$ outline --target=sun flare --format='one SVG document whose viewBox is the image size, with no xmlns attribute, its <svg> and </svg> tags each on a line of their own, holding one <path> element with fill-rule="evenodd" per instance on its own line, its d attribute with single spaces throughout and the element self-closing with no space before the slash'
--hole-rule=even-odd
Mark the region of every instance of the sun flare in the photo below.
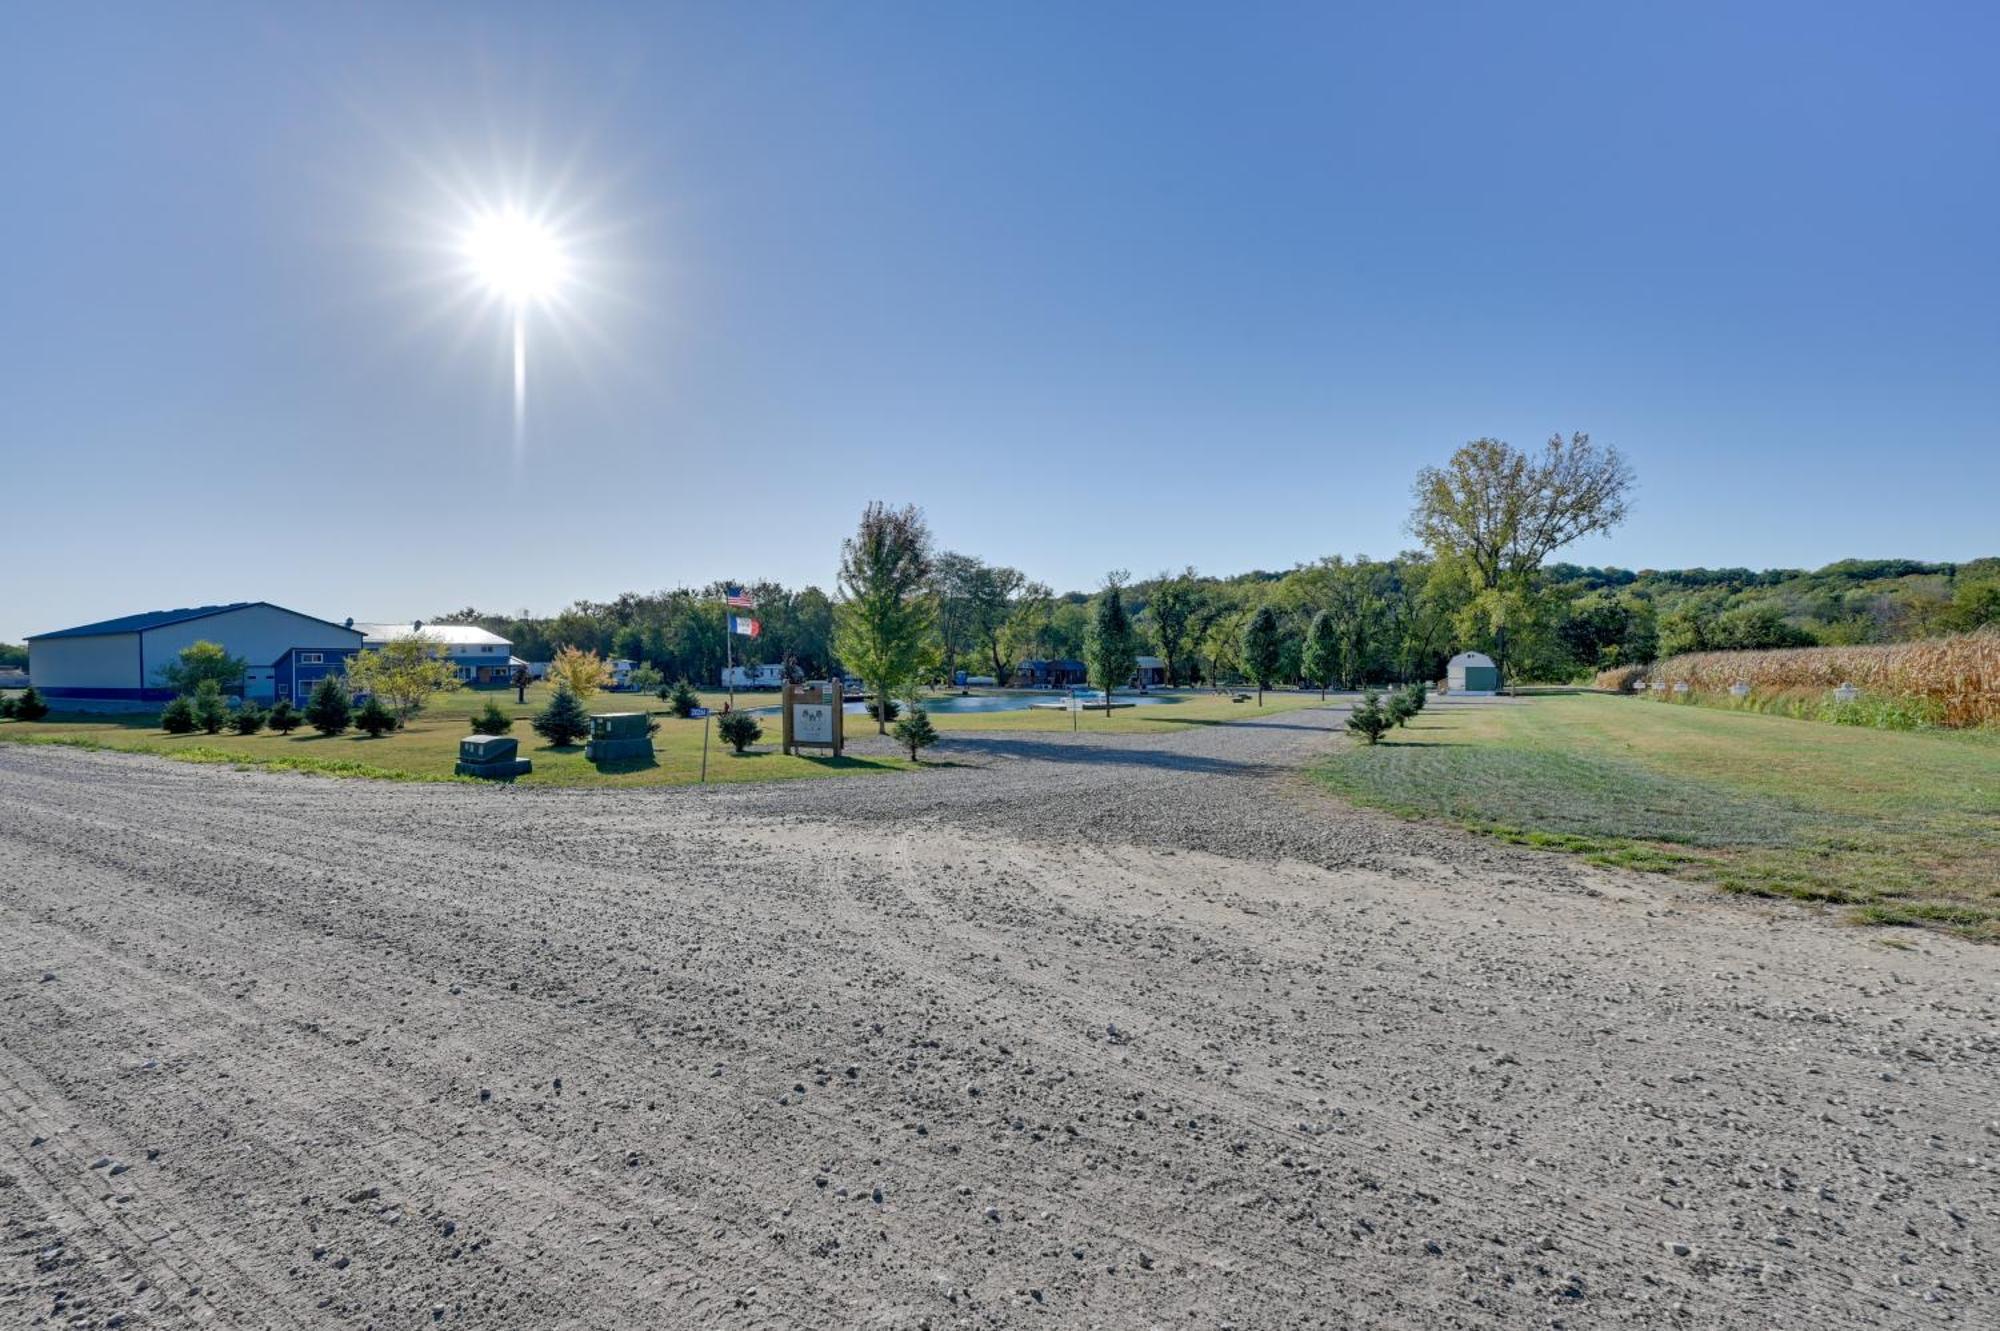
<svg viewBox="0 0 2000 1331">
<path fill-rule="evenodd" d="M 551 229 L 532 218 L 512 211 L 482 215 L 464 234 L 463 251 L 474 276 L 494 294 L 517 306 L 549 301 L 560 292 L 568 272 L 568 261 L 561 240 Z"/>
</svg>

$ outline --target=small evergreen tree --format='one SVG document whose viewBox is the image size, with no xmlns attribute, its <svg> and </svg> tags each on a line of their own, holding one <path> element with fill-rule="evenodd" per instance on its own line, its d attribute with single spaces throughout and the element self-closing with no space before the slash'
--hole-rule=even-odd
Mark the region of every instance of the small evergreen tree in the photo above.
<svg viewBox="0 0 2000 1331">
<path fill-rule="evenodd" d="M 575 744 L 589 736 L 590 719 L 581 701 L 569 688 L 558 684 L 553 696 L 532 721 L 532 728 L 552 745 L 560 747 Z"/>
<path fill-rule="evenodd" d="M 171 734 L 189 734 L 197 727 L 191 701 L 187 696 L 183 695 L 172 699 L 163 710 L 160 720 L 161 728 Z"/>
<path fill-rule="evenodd" d="M 895 722 L 901 713 L 901 707 L 893 698 L 880 697 L 870 700 L 868 706 L 868 714 L 884 724 Z"/>
<path fill-rule="evenodd" d="M 717 727 L 722 738 L 731 745 L 736 753 L 742 754 L 748 745 L 758 741 L 762 735 L 762 728 L 756 717 L 747 711 L 738 710 L 726 713 L 718 720 Z"/>
<path fill-rule="evenodd" d="M 302 723 L 303 717 L 300 711 L 294 706 L 289 698 L 279 698 L 266 716 L 266 724 L 274 733 L 289 734 Z"/>
<path fill-rule="evenodd" d="M 267 712 L 256 703 L 246 700 L 230 717 L 229 725 L 237 734 L 246 736 L 255 734 L 263 728 L 267 721 Z"/>
<path fill-rule="evenodd" d="M 13 697 L 0 695 L 0 719 L 13 719 L 15 711 L 15 701 Z"/>
<path fill-rule="evenodd" d="M 16 720 L 27 722 L 38 721 L 48 715 L 49 708 L 41 694 L 31 685 L 14 700 L 12 715 Z"/>
<path fill-rule="evenodd" d="M 1374 689 L 1368 689 L 1363 692 L 1361 703 L 1354 708 L 1347 721 L 1348 730 L 1364 737 L 1369 745 L 1375 745 L 1383 734 L 1392 727 L 1394 723 L 1388 712 L 1381 704 L 1380 694 Z"/>
<path fill-rule="evenodd" d="M 925 709 L 913 700 L 904 714 L 894 725 L 893 732 L 897 741 L 909 750 L 912 761 L 918 761 L 920 750 L 937 742 L 939 736 Z"/>
<path fill-rule="evenodd" d="M 1323 701 L 1329 685 L 1338 675 L 1340 656 L 1338 628 L 1330 614 L 1323 610 L 1315 614 L 1310 622 L 1301 658 L 1301 674 L 1308 683 L 1319 687 Z"/>
<path fill-rule="evenodd" d="M 1384 708 L 1394 724 L 1399 727 L 1405 725 L 1414 714 L 1416 709 L 1405 689 L 1399 689 L 1392 692 L 1385 701 Z"/>
<path fill-rule="evenodd" d="M 1277 618 L 1269 606 L 1263 606 L 1253 615 L 1244 628 L 1241 656 L 1245 670 L 1249 673 L 1258 690 L 1258 706 L 1262 705 L 1264 693 L 1276 677 L 1281 648 L 1281 637 Z"/>
<path fill-rule="evenodd" d="M 470 719 L 470 729 L 477 734 L 495 736 L 504 734 L 511 730 L 514 718 L 501 709 L 495 701 L 489 699 L 483 710 Z"/>
<path fill-rule="evenodd" d="M 213 679 L 203 679 L 196 686 L 191 703 L 194 719 L 198 727 L 210 734 L 217 734 L 229 720 L 229 707 L 218 682 Z"/>
<path fill-rule="evenodd" d="M 352 703 L 344 682 L 339 676 L 328 674 L 318 681 L 310 694 L 305 712 L 306 721 L 324 735 L 337 735 L 348 729 L 352 721 Z"/>
<path fill-rule="evenodd" d="M 662 696 L 676 717 L 688 718 L 700 704 L 698 694 L 689 680 L 683 676 L 668 689 L 662 690 Z"/>
<path fill-rule="evenodd" d="M 356 727 L 364 731 L 372 738 L 378 738 L 384 733 L 394 729 L 398 726 L 397 716 L 376 697 L 371 695 L 364 704 L 354 715 L 353 720 Z"/>
</svg>

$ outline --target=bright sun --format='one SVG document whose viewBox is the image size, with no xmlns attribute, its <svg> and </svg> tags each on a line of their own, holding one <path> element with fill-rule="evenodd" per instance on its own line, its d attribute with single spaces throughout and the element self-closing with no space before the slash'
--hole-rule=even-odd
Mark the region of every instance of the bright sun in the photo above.
<svg viewBox="0 0 2000 1331">
<path fill-rule="evenodd" d="M 512 211 L 482 215 L 466 233 L 462 247 L 474 273 L 493 293 L 518 306 L 551 299 L 558 293 L 569 268 L 560 240 L 549 228 L 532 219 Z"/>
</svg>

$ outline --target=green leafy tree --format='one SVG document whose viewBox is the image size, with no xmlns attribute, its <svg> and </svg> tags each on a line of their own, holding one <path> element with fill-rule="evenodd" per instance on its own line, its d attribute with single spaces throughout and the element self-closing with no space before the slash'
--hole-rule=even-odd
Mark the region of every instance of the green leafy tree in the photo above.
<svg viewBox="0 0 2000 1331">
<path fill-rule="evenodd" d="M 361 651 L 347 662 L 346 671 L 350 689 L 358 693 L 364 692 L 390 706 L 399 723 L 418 712 L 434 693 L 456 690 L 462 685 L 455 665 L 444 655 L 443 641 L 425 633 L 408 633 L 391 638 L 381 648 Z"/>
<path fill-rule="evenodd" d="M 1137 636 L 1123 603 L 1122 592 L 1125 576 L 1121 570 L 1107 575 L 1085 647 L 1085 662 L 1091 682 L 1105 694 L 1105 711 L 1110 712 L 1113 691 L 1127 683 L 1136 669 L 1138 650 Z"/>
<path fill-rule="evenodd" d="M 31 685 L 15 698 L 12 714 L 15 720 L 27 722 L 39 721 L 48 715 L 49 708 L 40 692 Z"/>
<path fill-rule="evenodd" d="M 1267 604 L 1256 611 L 1244 628 L 1241 661 L 1258 689 L 1258 704 L 1261 708 L 1265 690 L 1270 687 L 1275 678 L 1281 651 L 1281 634 L 1276 615 Z"/>
<path fill-rule="evenodd" d="M 30 662 L 29 652 L 24 644 L 0 643 L 0 669 L 13 669 L 26 670 Z"/>
<path fill-rule="evenodd" d="M 685 676 L 674 683 L 670 690 L 664 691 L 664 698 L 673 714 L 684 719 L 690 716 L 700 705 L 698 694 L 690 681 Z"/>
<path fill-rule="evenodd" d="M 1319 687 L 1323 701 L 1329 685 L 1338 675 L 1340 667 L 1340 647 L 1337 627 L 1327 611 L 1321 610 L 1313 615 L 1305 640 L 1301 661 L 1301 674 L 1307 683 Z"/>
<path fill-rule="evenodd" d="M 176 660 L 161 667 L 159 675 L 167 685 L 184 694 L 194 694 L 202 682 L 211 681 L 217 684 L 219 690 L 226 691 L 240 687 L 247 672 L 247 663 L 243 658 L 231 657 L 222 645 L 202 639 L 181 650 Z"/>
<path fill-rule="evenodd" d="M 187 695 L 180 695 L 169 702 L 163 710 L 160 719 L 161 729 L 172 734 L 191 734 L 197 727 L 191 700 Z"/>
<path fill-rule="evenodd" d="M 489 699 L 482 710 L 469 719 L 470 728 L 473 733 L 494 736 L 503 735 L 510 731 L 514 723 L 514 718 L 500 707 L 495 701 Z"/>
<path fill-rule="evenodd" d="M 1395 723 L 1389 712 L 1382 704 L 1379 692 L 1373 689 L 1365 689 L 1361 701 L 1353 710 L 1347 719 L 1347 727 L 1350 731 L 1363 737 L 1368 745 L 1373 746 Z"/>
<path fill-rule="evenodd" d="M 396 714 L 385 705 L 380 697 L 371 695 L 354 715 L 354 725 L 372 738 L 378 738 L 383 734 L 396 728 L 399 723 Z"/>
<path fill-rule="evenodd" d="M 717 729 L 722 739 L 731 745 L 734 751 L 739 754 L 743 753 L 749 745 L 758 741 L 762 735 L 762 727 L 757 718 L 748 711 L 736 710 L 723 714 L 717 722 Z"/>
<path fill-rule="evenodd" d="M 1167 673 L 1169 687 L 1180 684 L 1186 663 L 1185 659 L 1198 615 L 1205 599 L 1195 569 L 1190 566 L 1177 576 L 1161 575 L 1147 610 Z"/>
<path fill-rule="evenodd" d="M 341 676 L 331 673 L 322 677 L 315 685 L 309 696 L 305 713 L 306 721 L 322 734 L 329 736 L 341 734 L 350 727 L 352 720 L 352 706 L 350 694 Z"/>
<path fill-rule="evenodd" d="M 246 736 L 255 734 L 264 728 L 268 718 L 267 711 L 254 702 L 246 701 L 234 711 L 229 720 L 229 725 L 237 734 Z"/>
<path fill-rule="evenodd" d="M 937 742 L 939 735 L 927 712 L 916 699 L 912 698 L 903 714 L 893 727 L 895 739 L 908 750 L 913 762 L 919 761 L 920 750 Z"/>
<path fill-rule="evenodd" d="M 629 673 L 627 682 L 633 690 L 643 693 L 658 693 L 664 688 L 665 682 L 664 675 L 656 668 L 649 666 L 640 666 Z"/>
<path fill-rule="evenodd" d="M 273 732 L 281 734 L 291 734 L 303 721 L 302 713 L 294 706 L 290 699 L 280 697 L 267 714 L 266 724 Z"/>
<path fill-rule="evenodd" d="M 930 534 L 919 509 L 911 505 L 894 511 L 878 501 L 866 507 L 856 534 L 843 543 L 840 587 L 843 598 L 836 611 L 835 652 L 847 669 L 858 671 L 879 698 L 888 698 L 919 680 L 932 663 L 930 645 L 935 623 L 935 608 L 928 589 L 933 567 Z M 887 728 L 878 714 L 878 734 Z"/>
<path fill-rule="evenodd" d="M 229 708 L 220 683 L 214 678 L 206 678 L 199 681 L 191 696 L 193 715 L 197 726 L 210 734 L 217 734 L 229 720 Z"/>
<path fill-rule="evenodd" d="M 552 697 L 532 721 L 532 728 L 550 744 L 559 747 L 573 745 L 588 737 L 591 720 L 582 702 L 569 688 L 558 685 Z"/>
</svg>

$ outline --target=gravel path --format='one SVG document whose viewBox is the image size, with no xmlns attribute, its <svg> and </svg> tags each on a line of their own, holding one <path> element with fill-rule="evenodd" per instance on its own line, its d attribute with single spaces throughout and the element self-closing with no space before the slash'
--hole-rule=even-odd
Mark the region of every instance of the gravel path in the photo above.
<svg viewBox="0 0 2000 1331">
<path fill-rule="evenodd" d="M 386 785 L 220 770 L 117 755 L 0 745 L 0 1326 L 421 1327 L 1805 1327 L 1995 1326 L 2000 1142 L 1994 953 L 1938 935 L 1885 936 L 1337 808 L 1294 777 L 1341 714 L 1306 710 L 1172 737 L 955 736 L 937 755 L 958 765 L 910 775 L 645 794 Z"/>
</svg>

